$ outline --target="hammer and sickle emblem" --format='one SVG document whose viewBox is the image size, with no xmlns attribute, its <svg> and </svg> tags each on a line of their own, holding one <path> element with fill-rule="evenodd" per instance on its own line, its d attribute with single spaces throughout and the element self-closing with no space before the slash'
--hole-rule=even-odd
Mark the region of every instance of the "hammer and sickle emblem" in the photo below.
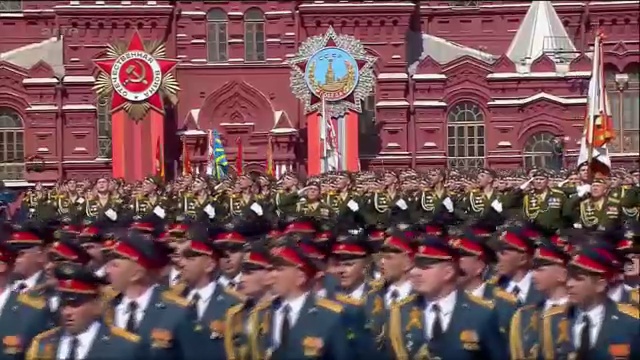
<svg viewBox="0 0 640 360">
<path fill-rule="evenodd" d="M 129 83 L 141 83 L 147 86 L 148 82 L 146 79 L 146 69 L 144 65 L 140 60 L 134 60 L 132 64 L 128 65 L 125 71 L 127 75 L 127 79 L 123 83 L 123 85 L 127 85 Z"/>
</svg>

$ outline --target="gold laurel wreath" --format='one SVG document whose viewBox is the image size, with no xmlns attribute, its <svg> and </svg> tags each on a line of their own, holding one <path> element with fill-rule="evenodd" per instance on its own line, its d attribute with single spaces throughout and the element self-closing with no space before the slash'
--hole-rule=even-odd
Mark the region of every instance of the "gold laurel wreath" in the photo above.
<svg viewBox="0 0 640 360">
<path fill-rule="evenodd" d="M 173 105 L 177 104 L 177 94 L 180 89 L 179 85 L 175 77 L 172 73 L 168 73 L 163 76 L 159 90 L 161 96 Z M 123 108 L 135 122 L 143 119 L 151 108 L 147 101 L 138 103 L 126 102 Z M 99 97 L 106 96 L 111 96 L 114 90 L 111 80 L 108 74 L 100 72 L 93 89 Z M 166 57 L 166 46 L 162 41 L 156 40 L 151 41 L 144 41 L 144 47 L 145 51 L 154 57 L 161 59 Z M 128 51 L 128 43 L 124 42 L 120 42 L 107 45 L 106 56 L 107 59 L 115 59 L 122 55 Z"/>
</svg>

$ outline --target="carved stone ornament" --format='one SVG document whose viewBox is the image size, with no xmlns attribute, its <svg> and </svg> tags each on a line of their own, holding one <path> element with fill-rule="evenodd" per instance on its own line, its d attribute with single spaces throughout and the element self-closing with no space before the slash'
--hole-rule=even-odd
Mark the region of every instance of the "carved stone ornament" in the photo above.
<svg viewBox="0 0 640 360">
<path fill-rule="evenodd" d="M 94 64 L 101 70 L 93 90 L 100 96 L 112 96 L 112 113 L 123 108 L 134 121 L 142 120 L 151 108 L 164 115 L 163 96 L 175 100 L 179 87 L 175 77 L 169 72 L 177 65 L 178 60 L 164 58 L 166 51 L 165 45 L 159 41 L 149 42 L 144 42 L 137 30 L 133 35 L 128 45 L 124 44 L 108 45 L 107 58 L 94 60 Z"/>
<path fill-rule="evenodd" d="M 288 61 L 291 68 L 290 84 L 293 94 L 304 103 L 305 113 L 326 111 L 329 116 L 334 117 L 340 116 L 349 110 L 361 112 L 361 100 L 365 99 L 373 90 L 375 83 L 375 76 L 373 70 L 373 65 L 378 58 L 368 55 L 362 43 L 353 36 L 336 34 L 331 26 L 325 35 L 314 36 L 307 39 L 302 43 L 296 56 Z"/>
</svg>

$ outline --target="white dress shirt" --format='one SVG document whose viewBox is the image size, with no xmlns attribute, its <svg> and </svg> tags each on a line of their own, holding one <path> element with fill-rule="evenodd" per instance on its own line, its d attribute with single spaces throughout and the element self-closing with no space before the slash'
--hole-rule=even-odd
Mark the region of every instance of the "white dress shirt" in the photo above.
<svg viewBox="0 0 640 360">
<path fill-rule="evenodd" d="M 521 280 L 516 282 L 514 281 L 510 281 L 506 289 L 507 292 L 512 293 L 516 286 L 520 289 L 517 297 L 520 302 L 525 302 L 529 291 L 531 287 L 532 279 L 532 272 L 528 272 Z"/>
<path fill-rule="evenodd" d="M 615 286 L 611 287 L 608 291 L 608 297 L 612 300 L 617 303 L 621 302 L 624 292 L 625 289 L 623 284 L 616 284 Z"/>
<path fill-rule="evenodd" d="M 593 308 L 586 312 L 591 324 L 590 333 L 590 347 L 594 346 L 596 342 L 601 328 L 604 320 L 605 312 L 605 307 L 601 304 Z M 579 349 L 580 343 L 580 339 L 581 331 L 584 325 L 583 316 L 586 313 L 582 311 L 577 312 L 576 322 L 575 322 L 572 330 L 573 332 L 574 346 Z"/>
<path fill-rule="evenodd" d="M 2 315 L 5 306 L 8 300 L 12 290 L 11 287 L 7 286 L 3 291 L 4 292 L 0 293 L 0 315 Z"/>
<path fill-rule="evenodd" d="M 484 291 L 485 293 L 486 283 L 482 282 L 481 285 L 474 289 L 470 291 L 467 292 L 470 293 L 470 294 L 480 298 L 484 298 L 485 296 Z"/>
<path fill-rule="evenodd" d="M 351 292 L 348 295 L 350 298 L 360 300 L 364 297 L 365 293 L 365 285 L 364 283 L 357 287 Z"/>
<path fill-rule="evenodd" d="M 242 274 L 240 272 L 239 274 L 234 277 L 235 278 L 230 279 L 227 277 L 223 275 L 222 275 L 218 278 L 218 282 L 222 285 L 226 287 L 229 287 L 231 282 L 235 283 L 234 284 L 234 286 L 236 286 L 240 283 L 241 277 Z"/>
<path fill-rule="evenodd" d="M 396 301 L 399 301 L 409 296 L 412 292 L 412 288 L 410 283 L 411 282 L 407 281 L 399 285 L 393 284 L 388 287 L 384 297 L 385 303 L 387 307 L 391 305 L 392 299 L 391 295 L 395 289 L 398 294 Z"/>
<path fill-rule="evenodd" d="M 141 296 L 136 299 L 131 299 L 127 297 L 124 297 L 121 302 L 117 305 L 115 313 L 115 326 L 122 328 L 126 328 L 126 324 L 129 317 L 129 304 L 134 301 L 137 303 L 137 307 L 135 316 L 136 322 L 139 325 L 143 318 L 144 314 L 146 310 L 149 305 L 155 286 L 152 286 L 145 291 Z"/>
<path fill-rule="evenodd" d="M 290 330 L 294 326 L 298 319 L 302 308 L 310 293 L 305 293 L 297 298 L 290 300 L 285 301 L 281 304 L 280 308 L 276 311 L 274 319 L 274 323 L 275 331 L 273 331 L 273 342 L 275 349 L 280 345 L 281 337 L 281 330 L 283 322 L 284 316 L 284 309 L 287 304 L 290 308 L 289 317 L 288 315 L 289 320 Z"/>
<path fill-rule="evenodd" d="M 78 345 L 76 355 L 76 360 L 85 360 L 97 335 L 101 325 L 97 322 L 94 322 L 88 327 L 86 331 L 76 336 L 78 340 Z M 69 353 L 71 349 L 73 336 L 69 334 L 65 334 L 61 337 L 56 358 L 58 360 L 65 360 L 69 357 Z"/>
<path fill-rule="evenodd" d="M 169 285 L 171 286 L 175 286 L 178 282 L 180 278 L 180 270 L 179 270 L 172 266 L 170 269 L 169 276 Z"/>
<path fill-rule="evenodd" d="M 99 277 L 103 277 L 106 276 L 106 264 L 95 271 L 94 272 L 95 275 Z"/>
<path fill-rule="evenodd" d="M 562 298 L 553 300 L 549 299 L 545 300 L 544 309 L 545 311 L 555 306 L 560 306 L 566 304 L 568 301 L 568 297 L 564 297 Z"/>
<path fill-rule="evenodd" d="M 25 286 L 23 290 L 20 292 L 25 292 L 35 287 L 38 280 L 42 274 L 42 271 L 39 271 L 28 278 L 23 280 L 19 280 L 15 282 L 14 282 L 12 290 L 17 290 L 20 285 L 20 284 L 24 284 Z"/>
<path fill-rule="evenodd" d="M 212 281 L 204 287 L 199 289 L 195 289 L 190 291 L 187 297 L 191 302 L 196 293 L 201 297 L 197 305 L 198 318 L 201 318 L 207 308 L 212 296 L 215 291 L 217 282 L 216 281 Z"/>
<path fill-rule="evenodd" d="M 435 312 L 432 307 L 436 304 L 440 307 L 440 320 L 442 327 L 443 332 L 447 330 L 452 316 L 456 301 L 457 291 L 453 291 L 448 295 L 438 300 L 431 302 L 429 302 L 424 313 L 425 323 L 425 334 L 428 340 L 432 337 L 431 331 L 432 331 L 435 320 Z"/>
</svg>

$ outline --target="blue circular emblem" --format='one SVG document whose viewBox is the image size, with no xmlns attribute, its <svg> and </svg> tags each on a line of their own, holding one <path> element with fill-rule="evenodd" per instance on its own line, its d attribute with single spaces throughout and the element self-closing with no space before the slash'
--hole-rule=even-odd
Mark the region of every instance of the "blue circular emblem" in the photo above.
<svg viewBox="0 0 640 360">
<path fill-rule="evenodd" d="M 335 47 L 326 47 L 313 54 L 309 59 L 306 66 L 304 75 L 306 83 L 312 94 L 319 98 L 334 102 L 342 100 L 352 94 L 358 84 L 359 78 L 359 68 L 356 59 L 345 50 Z"/>
</svg>

